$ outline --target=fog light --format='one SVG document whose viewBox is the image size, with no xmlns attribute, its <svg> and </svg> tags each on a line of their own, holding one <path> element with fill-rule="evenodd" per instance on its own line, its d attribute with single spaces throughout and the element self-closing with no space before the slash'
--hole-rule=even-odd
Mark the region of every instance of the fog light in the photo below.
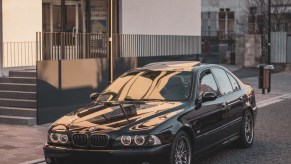
<svg viewBox="0 0 291 164">
<path fill-rule="evenodd" d="M 68 139 L 68 136 L 65 134 L 60 134 L 59 137 L 59 142 L 63 143 L 63 144 L 67 143 Z"/>
<path fill-rule="evenodd" d="M 131 137 L 129 136 L 122 136 L 121 139 L 121 143 L 126 146 L 129 146 L 131 143 Z"/>
<path fill-rule="evenodd" d="M 50 136 L 50 140 L 55 143 L 57 143 L 59 140 L 60 135 L 56 133 L 51 133 Z"/>
<path fill-rule="evenodd" d="M 140 146 L 144 144 L 145 142 L 145 137 L 143 136 L 138 136 L 136 135 L 134 139 L 135 143 Z"/>
<path fill-rule="evenodd" d="M 161 143 L 160 139 L 156 136 L 152 135 L 149 137 L 149 143 L 153 145 L 160 145 Z"/>
<path fill-rule="evenodd" d="M 51 164 L 52 162 L 51 158 L 45 158 L 46 163 Z"/>
</svg>

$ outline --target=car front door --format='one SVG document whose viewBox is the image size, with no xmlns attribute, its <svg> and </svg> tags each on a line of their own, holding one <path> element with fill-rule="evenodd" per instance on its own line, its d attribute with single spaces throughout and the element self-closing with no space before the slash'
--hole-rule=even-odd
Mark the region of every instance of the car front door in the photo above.
<svg viewBox="0 0 291 164">
<path fill-rule="evenodd" d="M 227 120 L 226 125 L 228 137 L 238 133 L 240 131 L 240 127 L 242 119 L 243 111 L 243 98 L 242 96 L 243 94 L 237 81 L 230 73 L 225 71 L 225 70 L 218 68 L 216 68 L 212 69 L 212 70 L 218 82 L 220 90 L 224 96 L 226 103 Z"/>
<path fill-rule="evenodd" d="M 192 119 L 190 122 L 194 132 L 196 136 L 195 139 L 195 144 L 194 148 L 196 152 L 197 151 L 204 149 L 214 144 L 223 139 L 224 139 L 225 135 L 221 130 L 222 126 L 225 124 L 226 118 L 226 114 L 224 104 L 225 106 L 225 99 L 222 97 L 220 95 L 217 84 L 211 71 L 209 69 L 204 71 L 200 74 L 198 84 L 199 84 L 197 89 L 198 93 L 197 98 L 198 96 L 198 104 L 195 111 L 192 112 L 195 113 L 195 116 L 190 118 Z M 202 95 L 208 92 L 216 93 L 219 96 L 215 100 L 211 101 L 203 102 L 202 99 Z"/>
</svg>

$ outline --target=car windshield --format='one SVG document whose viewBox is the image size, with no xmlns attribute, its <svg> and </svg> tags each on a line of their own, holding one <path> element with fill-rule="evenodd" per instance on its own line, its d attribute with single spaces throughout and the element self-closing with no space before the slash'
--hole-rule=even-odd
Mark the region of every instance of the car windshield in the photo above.
<svg viewBox="0 0 291 164">
<path fill-rule="evenodd" d="M 138 71 L 127 73 L 120 77 L 102 93 L 99 97 L 97 101 L 102 102 L 106 102 L 117 101 L 121 102 L 126 101 L 185 101 L 189 99 L 191 87 L 192 79 L 192 73 L 184 71 L 165 71 L 142 70 Z"/>
</svg>

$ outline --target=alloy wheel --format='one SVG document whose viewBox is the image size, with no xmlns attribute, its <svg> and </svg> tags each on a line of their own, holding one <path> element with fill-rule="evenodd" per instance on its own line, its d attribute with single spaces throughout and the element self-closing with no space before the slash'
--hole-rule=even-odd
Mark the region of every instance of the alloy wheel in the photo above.
<svg viewBox="0 0 291 164">
<path fill-rule="evenodd" d="M 178 164 L 190 164 L 191 160 L 191 149 L 190 151 L 191 147 L 190 144 L 188 140 L 185 136 L 181 136 L 178 141 L 177 146 L 176 144 L 175 157 L 175 163 Z"/>
<path fill-rule="evenodd" d="M 251 142 L 252 144 L 254 134 L 254 130 L 253 127 L 254 129 L 253 123 L 253 119 L 251 114 L 249 112 L 247 115 L 246 113 L 245 120 L 245 136 L 246 142 L 250 144 Z"/>
</svg>

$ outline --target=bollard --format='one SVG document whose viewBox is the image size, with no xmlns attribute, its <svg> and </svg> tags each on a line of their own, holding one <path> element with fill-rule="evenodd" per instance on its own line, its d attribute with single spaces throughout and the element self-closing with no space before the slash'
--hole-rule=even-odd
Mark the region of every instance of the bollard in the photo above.
<svg viewBox="0 0 291 164">
<path fill-rule="evenodd" d="M 266 64 L 260 64 L 259 66 L 258 64 L 259 71 L 259 75 L 258 84 L 259 82 L 258 87 L 260 89 L 262 89 L 262 94 L 265 94 L 264 79 L 264 66 L 265 68 Z"/>
</svg>

